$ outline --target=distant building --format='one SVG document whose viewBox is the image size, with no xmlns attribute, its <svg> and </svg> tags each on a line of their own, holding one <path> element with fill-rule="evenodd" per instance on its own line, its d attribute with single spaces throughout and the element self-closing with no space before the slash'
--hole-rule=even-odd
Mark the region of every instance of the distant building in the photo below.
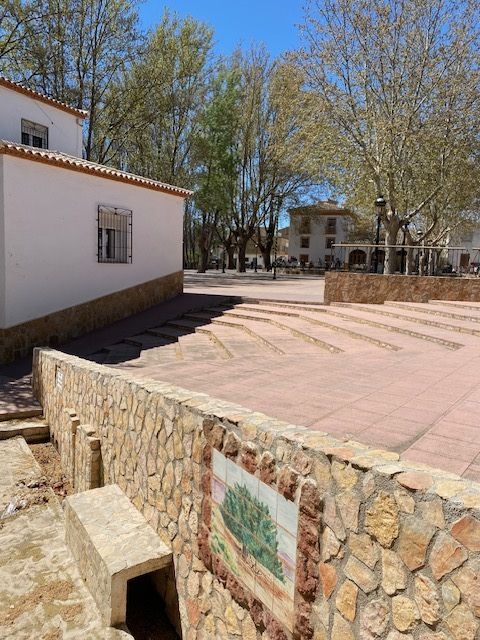
<svg viewBox="0 0 480 640">
<path fill-rule="evenodd" d="M 286 260 L 288 256 L 289 246 L 288 227 L 283 229 L 279 229 L 277 235 L 275 244 L 275 239 L 272 247 L 271 258 L 271 262 L 273 262 L 276 253 L 277 258 L 282 258 Z M 246 249 L 246 261 L 251 265 L 256 258 L 258 268 L 264 268 L 262 253 L 255 244 L 255 237 L 248 241 Z M 261 238 L 264 239 L 266 235 L 266 230 L 262 227 L 260 231 Z"/>
<path fill-rule="evenodd" d="M 332 259 L 333 252 L 332 245 L 347 241 L 348 235 L 353 225 L 354 216 L 349 209 L 339 206 L 337 202 L 332 200 L 326 200 L 310 205 L 293 208 L 289 210 L 290 220 L 288 258 L 295 258 L 301 263 L 307 265 L 312 262 L 315 266 L 328 267 Z"/>
</svg>

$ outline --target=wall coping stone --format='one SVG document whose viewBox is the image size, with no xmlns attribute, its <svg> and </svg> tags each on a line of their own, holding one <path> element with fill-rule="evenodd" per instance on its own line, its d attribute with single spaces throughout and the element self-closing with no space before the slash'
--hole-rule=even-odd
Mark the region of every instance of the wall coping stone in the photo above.
<svg viewBox="0 0 480 640">
<path fill-rule="evenodd" d="M 308 450 L 311 455 L 324 456 L 345 463 L 362 470 L 369 470 L 395 480 L 401 488 L 405 486 L 405 474 L 418 475 L 418 487 L 409 486 L 410 490 L 447 499 L 456 507 L 477 510 L 480 514 L 480 483 L 464 479 L 455 474 L 423 464 L 406 461 L 402 461 L 397 453 L 367 446 L 352 440 L 341 440 L 321 432 L 313 432 L 306 427 L 294 425 L 245 408 L 230 402 L 215 399 L 203 393 L 188 390 L 169 383 L 133 377 L 127 372 L 116 371 L 105 366 L 48 348 L 35 348 L 33 363 L 33 383 L 34 393 L 38 398 L 41 382 L 41 375 L 38 365 L 41 356 L 46 357 L 57 363 L 94 374 L 99 378 L 103 376 L 111 380 L 117 379 L 127 381 L 131 386 L 148 393 L 161 392 L 165 398 L 199 411 L 214 418 L 227 421 L 239 428 L 242 433 L 248 434 L 252 427 L 257 429 L 259 438 L 267 439 L 270 434 L 303 451 Z"/>
</svg>

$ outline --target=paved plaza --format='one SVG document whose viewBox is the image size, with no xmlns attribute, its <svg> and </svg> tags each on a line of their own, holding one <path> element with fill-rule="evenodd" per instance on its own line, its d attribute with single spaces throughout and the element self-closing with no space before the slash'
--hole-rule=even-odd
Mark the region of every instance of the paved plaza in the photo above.
<svg viewBox="0 0 480 640">
<path fill-rule="evenodd" d="M 213 274 L 204 275 L 187 274 L 185 290 L 187 294 L 206 295 L 213 292 L 220 294 L 211 305 L 149 328 L 96 353 L 92 359 L 139 376 L 168 381 L 183 387 L 235 402 L 253 410 L 343 438 L 396 451 L 405 459 L 438 467 L 480 481 L 480 382 L 476 374 L 480 369 L 480 305 L 455 303 L 363 305 L 323 305 L 323 279 L 281 275 L 275 283 L 268 274 L 227 275 Z"/>
<path fill-rule="evenodd" d="M 270 274 L 209 272 L 205 274 L 185 273 L 185 295 L 68 344 L 60 348 L 137 376 L 159 379 L 234 402 L 256 411 L 340 437 L 399 452 L 404 459 L 424 463 L 480 481 L 480 352 L 480 303 L 432 302 L 428 304 L 388 303 L 384 305 L 323 305 L 323 278 L 279 274 L 275 282 Z M 24 411 L 30 409 L 28 392 L 24 377 L 17 393 Z M 28 363 L 9 370 L 24 376 Z M 11 393 L 3 394 L 5 412 L 11 402 Z M 15 389 L 15 383 L 4 383 L 4 390 Z"/>
</svg>

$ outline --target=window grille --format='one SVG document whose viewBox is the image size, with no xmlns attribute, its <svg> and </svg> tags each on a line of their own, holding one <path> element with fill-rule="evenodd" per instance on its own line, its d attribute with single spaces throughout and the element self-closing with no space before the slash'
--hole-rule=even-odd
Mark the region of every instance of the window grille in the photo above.
<svg viewBox="0 0 480 640">
<path fill-rule="evenodd" d="M 325 247 L 330 250 L 335 243 L 335 237 L 331 237 L 333 238 L 326 238 L 326 240 Z"/>
<path fill-rule="evenodd" d="M 132 263 L 132 211 L 130 210 L 100 205 L 98 208 L 98 262 L 103 263 Z"/>
<path fill-rule="evenodd" d="M 46 149 L 48 146 L 48 127 L 23 119 L 21 121 L 21 130 L 22 144 Z"/>
<path fill-rule="evenodd" d="M 301 220 L 300 221 L 300 233 L 303 234 L 310 234 L 310 218 L 307 216 L 302 216 Z"/>
<path fill-rule="evenodd" d="M 336 232 L 336 218 L 327 218 L 326 227 L 326 234 L 335 234 Z"/>
<path fill-rule="evenodd" d="M 307 235 L 307 237 L 301 237 L 301 241 L 300 244 L 301 248 L 309 248 L 310 244 L 310 239 Z"/>
</svg>

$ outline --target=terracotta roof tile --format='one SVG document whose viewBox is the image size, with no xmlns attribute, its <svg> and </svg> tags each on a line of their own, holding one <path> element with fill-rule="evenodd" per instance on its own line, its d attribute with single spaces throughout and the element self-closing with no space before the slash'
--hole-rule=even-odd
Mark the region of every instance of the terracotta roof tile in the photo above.
<svg viewBox="0 0 480 640">
<path fill-rule="evenodd" d="M 99 164 L 76 157 L 52 150 L 33 147 L 3 140 L 0 140 L 0 154 L 17 156 L 28 160 L 35 161 L 63 168 L 90 174 L 105 178 L 132 184 L 142 187 L 176 195 L 185 198 L 192 195 L 192 191 L 164 183 Z"/>
<path fill-rule="evenodd" d="M 21 84 L 13 81 L 3 76 L 0 76 L 0 85 L 17 92 L 22 93 L 59 109 L 65 111 L 83 119 L 89 116 L 88 111 L 76 108 L 64 103 L 44 94 L 40 93 Z"/>
</svg>

